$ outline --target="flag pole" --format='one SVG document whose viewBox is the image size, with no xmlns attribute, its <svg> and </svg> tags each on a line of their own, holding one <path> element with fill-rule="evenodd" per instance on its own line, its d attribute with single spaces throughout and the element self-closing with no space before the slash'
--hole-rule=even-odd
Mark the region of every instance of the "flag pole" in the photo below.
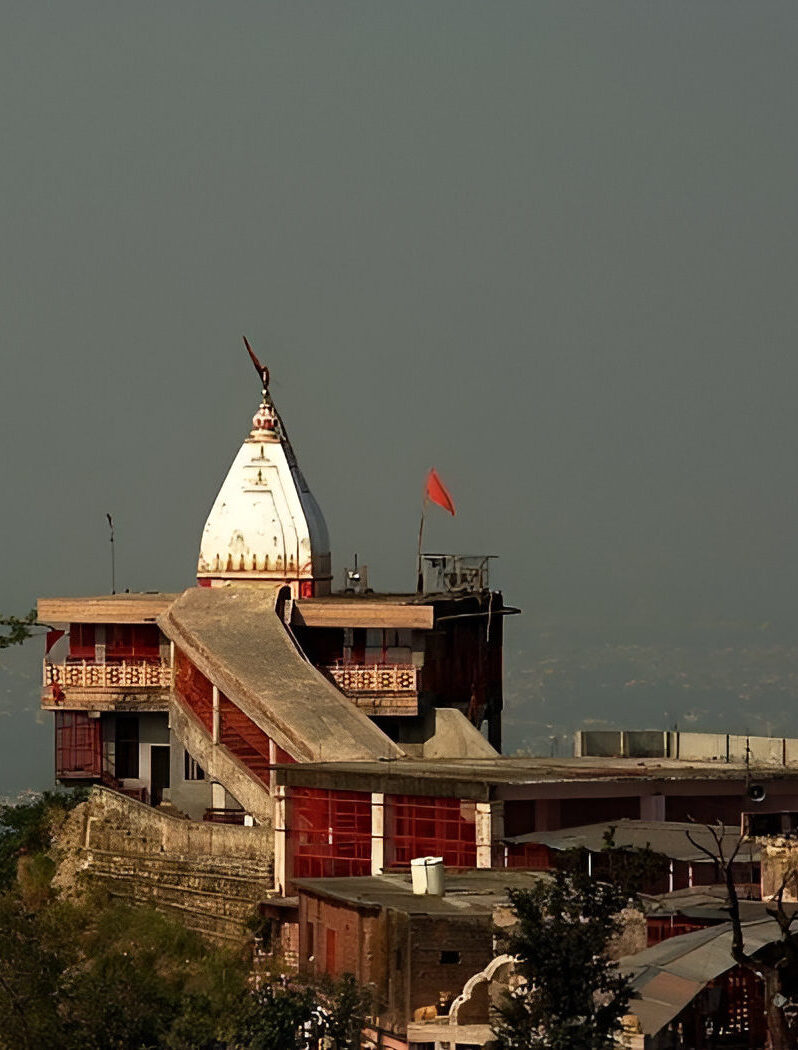
<svg viewBox="0 0 798 1050">
<path fill-rule="evenodd" d="M 426 493 L 422 505 L 418 538 L 417 565 L 417 581 L 416 594 L 423 594 L 422 552 L 422 542 L 425 519 L 425 513 L 427 502 Z"/>
</svg>

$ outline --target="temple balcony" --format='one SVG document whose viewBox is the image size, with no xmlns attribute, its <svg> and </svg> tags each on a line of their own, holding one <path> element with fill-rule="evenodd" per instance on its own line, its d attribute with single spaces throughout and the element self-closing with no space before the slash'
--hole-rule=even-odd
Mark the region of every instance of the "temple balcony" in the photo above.
<svg viewBox="0 0 798 1050">
<path fill-rule="evenodd" d="M 43 670 L 42 708 L 50 710 L 123 710 L 127 708 L 142 708 L 148 710 L 166 710 L 172 681 L 172 668 L 166 660 L 136 660 L 102 663 L 85 660 L 72 660 L 62 663 L 56 663 L 45 660 Z"/>
<path fill-rule="evenodd" d="M 375 664 L 371 665 L 349 664 L 339 664 L 320 668 L 345 696 L 368 716 L 398 716 L 416 715 L 418 711 L 418 668 L 411 664 Z"/>
</svg>

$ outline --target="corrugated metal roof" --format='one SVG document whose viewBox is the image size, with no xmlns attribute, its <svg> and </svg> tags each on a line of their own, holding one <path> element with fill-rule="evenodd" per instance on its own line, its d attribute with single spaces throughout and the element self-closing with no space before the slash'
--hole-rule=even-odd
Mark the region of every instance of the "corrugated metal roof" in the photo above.
<svg viewBox="0 0 798 1050">
<path fill-rule="evenodd" d="M 731 922 L 672 938 L 636 954 L 619 960 L 621 971 L 630 977 L 634 995 L 628 1010 L 638 1017 L 644 1034 L 654 1035 L 685 1008 L 709 982 L 736 965 L 731 955 L 732 935 Z M 774 918 L 768 918 L 743 924 L 744 942 L 747 953 L 754 954 L 780 937 L 780 929 Z"/>
<path fill-rule="evenodd" d="M 510 844 L 538 843 L 556 850 L 565 850 L 573 848 L 585 848 L 592 852 L 599 852 L 607 847 L 607 838 L 611 832 L 615 846 L 634 848 L 650 848 L 656 852 L 672 859 L 689 863 L 711 863 L 710 859 L 688 840 L 688 832 L 696 842 L 711 850 L 715 850 L 715 843 L 708 828 L 701 824 L 660 821 L 647 821 L 624 818 L 618 820 L 549 831 L 534 832 L 505 839 Z M 760 848 L 753 842 L 745 842 L 738 855 L 739 862 L 758 861 Z M 727 825 L 724 829 L 724 843 L 730 854 L 739 839 L 740 829 Z"/>
</svg>

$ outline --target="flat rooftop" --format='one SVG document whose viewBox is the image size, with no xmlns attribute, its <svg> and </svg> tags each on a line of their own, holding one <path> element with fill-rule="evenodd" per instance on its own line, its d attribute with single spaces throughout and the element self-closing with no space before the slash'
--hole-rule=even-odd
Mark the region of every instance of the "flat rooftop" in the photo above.
<svg viewBox="0 0 798 1050">
<path fill-rule="evenodd" d="M 319 627 L 363 627 L 430 630 L 434 626 L 436 605 L 465 602 L 477 600 L 486 592 L 438 593 L 413 594 L 405 593 L 377 593 L 355 594 L 341 592 L 321 597 L 295 600 L 292 607 L 292 621 L 296 626 Z M 182 595 L 200 589 L 214 597 L 222 595 L 228 590 L 227 586 L 216 588 L 190 588 L 184 592 L 141 592 L 72 597 L 45 597 L 37 600 L 37 614 L 40 621 L 55 624 L 76 622 L 89 623 L 152 623 Z M 255 594 L 260 594 L 274 611 L 274 584 L 240 585 Z M 501 599 L 491 609 L 491 615 L 498 616 L 519 611 L 505 607 Z"/>
<path fill-rule="evenodd" d="M 536 873 L 502 870 L 473 871 L 459 873 L 445 872 L 445 892 L 443 896 L 413 894 L 410 876 L 403 874 L 339 878 L 297 879 L 294 883 L 298 890 L 315 896 L 361 908 L 379 909 L 388 908 L 408 914 L 429 915 L 492 915 L 495 906 L 507 903 L 507 888 L 529 889 L 549 877 L 544 873 Z"/>
<path fill-rule="evenodd" d="M 566 783 L 649 784 L 694 781 L 715 782 L 720 781 L 745 783 L 747 776 L 758 781 L 794 780 L 798 791 L 798 767 L 755 766 L 721 761 L 689 762 L 676 759 L 598 758 L 548 758 L 499 756 L 490 758 L 422 760 L 411 757 L 393 760 L 354 762 L 315 762 L 276 767 L 277 783 L 294 786 L 388 792 L 394 794 L 438 795 L 443 794 L 487 802 L 494 788 L 502 786 L 516 787 Z"/>
</svg>

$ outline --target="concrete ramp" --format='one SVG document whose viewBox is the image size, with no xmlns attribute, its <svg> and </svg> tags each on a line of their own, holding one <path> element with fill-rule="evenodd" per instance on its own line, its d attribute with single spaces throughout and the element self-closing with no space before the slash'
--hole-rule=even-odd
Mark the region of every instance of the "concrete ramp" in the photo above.
<svg viewBox="0 0 798 1050">
<path fill-rule="evenodd" d="M 452 708 L 436 708 L 434 712 L 434 734 L 423 745 L 423 757 L 432 759 L 437 758 L 497 758 L 498 753 L 476 728 L 459 710 Z"/>
<path fill-rule="evenodd" d="M 275 612 L 278 590 L 270 587 L 232 587 L 196 588 L 185 591 L 157 620 L 162 631 L 216 687 L 276 743 L 299 761 L 353 761 L 403 757 L 403 752 L 304 658 Z"/>
</svg>

